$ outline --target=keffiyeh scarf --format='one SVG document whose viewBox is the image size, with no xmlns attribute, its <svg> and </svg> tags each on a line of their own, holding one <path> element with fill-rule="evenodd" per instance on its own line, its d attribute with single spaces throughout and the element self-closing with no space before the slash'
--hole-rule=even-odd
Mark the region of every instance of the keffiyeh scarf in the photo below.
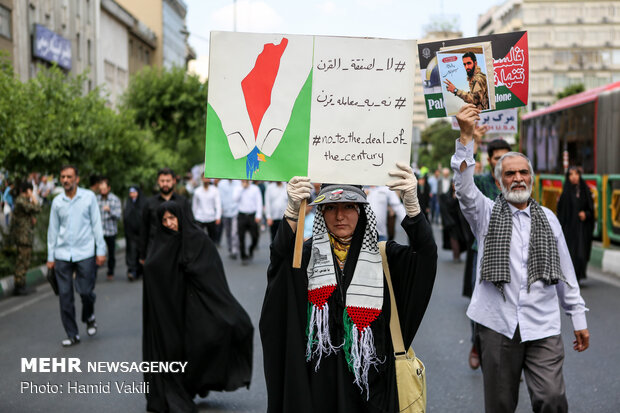
<svg viewBox="0 0 620 413">
<path fill-rule="evenodd" d="M 498 289 L 505 301 L 504 284 L 511 282 L 510 269 L 510 245 L 512 233 L 512 214 L 508 203 L 501 193 L 497 198 L 492 210 L 489 226 L 488 233 L 485 239 L 481 268 L 481 281 L 488 281 L 493 283 Z M 528 283 L 528 293 L 532 283 L 541 280 L 548 285 L 556 284 L 560 281 L 566 281 L 561 269 L 556 240 L 546 216 L 541 206 L 531 197 L 529 201 L 531 218 L 531 233 L 528 248 L 528 261 L 527 265 Z"/>
<path fill-rule="evenodd" d="M 336 270 L 332 256 L 330 239 L 321 209 L 317 208 L 313 226 L 312 250 L 307 270 L 308 280 L 308 315 L 306 332 L 307 338 L 306 361 L 315 360 L 315 370 L 319 369 L 322 356 L 326 356 L 336 352 L 342 347 L 350 370 L 355 376 L 354 382 L 369 395 L 368 374 L 370 367 L 384 362 L 377 357 L 373 334 L 370 326 L 382 311 L 383 299 L 383 277 L 382 262 L 377 243 L 376 217 L 367 204 L 363 205 L 367 219 L 361 250 L 355 268 L 351 282 L 346 292 L 345 310 L 342 315 L 345 329 L 343 343 L 333 345 L 329 328 L 329 307 L 328 300 L 337 287 Z"/>
</svg>

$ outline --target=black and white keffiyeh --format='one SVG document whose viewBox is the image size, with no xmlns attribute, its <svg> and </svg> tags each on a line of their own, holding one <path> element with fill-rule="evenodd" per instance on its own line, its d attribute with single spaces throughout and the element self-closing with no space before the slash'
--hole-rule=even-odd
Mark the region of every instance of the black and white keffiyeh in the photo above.
<svg viewBox="0 0 620 413">
<path fill-rule="evenodd" d="M 359 205 L 364 208 L 367 220 L 360 252 L 356 263 L 351 282 L 346 292 L 345 312 L 342 316 L 345 328 L 344 335 L 344 342 L 336 345 L 332 343 L 329 331 L 329 306 L 327 301 L 337 286 L 336 269 L 334 264 L 328 232 L 321 209 L 317 207 L 313 227 L 312 250 L 307 270 L 308 280 L 308 301 L 307 339 L 306 360 L 315 359 L 315 369 L 319 368 L 322 355 L 330 355 L 342 347 L 350 369 L 355 377 L 355 383 L 369 394 L 368 377 L 369 368 L 383 362 L 377 357 L 373 334 L 370 325 L 381 313 L 383 304 L 383 277 L 382 260 L 377 244 L 376 217 L 368 204 Z"/>
<path fill-rule="evenodd" d="M 492 210 L 488 231 L 484 244 L 484 250 L 481 267 L 481 281 L 490 281 L 497 287 L 504 298 L 504 284 L 511 282 L 510 269 L 510 245 L 512 234 L 512 216 L 509 205 L 501 193 L 497 198 Z M 530 197 L 529 201 L 531 218 L 531 232 L 528 248 L 528 262 L 527 266 L 528 280 L 528 293 L 532 283 L 541 280 L 548 285 L 556 284 L 560 281 L 566 281 L 561 269 L 556 240 L 546 216 L 541 206 Z"/>
</svg>

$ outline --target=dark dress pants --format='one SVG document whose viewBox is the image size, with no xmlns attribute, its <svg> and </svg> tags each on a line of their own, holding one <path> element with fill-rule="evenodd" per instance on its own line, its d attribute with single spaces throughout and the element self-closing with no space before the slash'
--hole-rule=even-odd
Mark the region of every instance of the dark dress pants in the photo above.
<svg viewBox="0 0 620 413">
<path fill-rule="evenodd" d="M 568 413 L 568 408 L 562 371 L 564 356 L 564 349 L 562 340 L 560 335 L 545 338 L 537 340 L 522 342 L 518 326 L 514 337 L 510 339 L 480 324 L 476 324 L 476 330 L 477 342 L 483 375 L 485 403 L 485 413 L 513 413 L 517 406 L 521 372 L 523 371 L 531 401 L 533 413 Z"/>
<path fill-rule="evenodd" d="M 94 305 L 96 298 L 94 291 L 96 276 L 95 256 L 81 261 L 76 262 L 57 260 L 55 262 L 55 272 L 58 284 L 61 316 L 62 323 L 68 337 L 75 337 L 79 333 L 75 317 L 74 293 L 73 292 L 74 285 L 73 272 L 76 271 L 75 284 L 75 289 L 81 297 L 82 305 L 82 314 L 81 321 L 85 323 L 94 315 Z"/>
<path fill-rule="evenodd" d="M 254 250 L 258 243 L 258 225 L 255 220 L 255 214 L 238 213 L 238 225 L 239 241 L 241 256 L 242 259 L 252 258 Z M 246 232 L 249 232 L 251 236 L 251 244 L 247 253 L 246 251 L 245 242 L 245 238 Z"/>
</svg>

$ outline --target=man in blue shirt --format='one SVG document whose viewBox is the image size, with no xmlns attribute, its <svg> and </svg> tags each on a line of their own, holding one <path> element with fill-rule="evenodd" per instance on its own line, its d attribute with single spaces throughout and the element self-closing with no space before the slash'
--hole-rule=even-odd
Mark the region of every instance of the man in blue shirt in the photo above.
<svg viewBox="0 0 620 413">
<path fill-rule="evenodd" d="M 64 165 L 60 172 L 60 180 L 65 192 L 57 196 L 52 203 L 48 231 L 48 251 L 47 268 L 54 268 L 58 284 L 62 323 L 68 338 L 62 341 L 63 346 L 71 346 L 80 342 L 75 314 L 73 287 L 73 272 L 76 271 L 75 288 L 82 299 L 82 321 L 87 324 L 87 333 L 91 336 L 97 333 L 94 311 L 95 296 L 96 266 L 104 265 L 106 252 L 99 207 L 95 195 L 92 191 L 78 187 L 79 177 L 77 168 L 72 165 Z"/>
</svg>

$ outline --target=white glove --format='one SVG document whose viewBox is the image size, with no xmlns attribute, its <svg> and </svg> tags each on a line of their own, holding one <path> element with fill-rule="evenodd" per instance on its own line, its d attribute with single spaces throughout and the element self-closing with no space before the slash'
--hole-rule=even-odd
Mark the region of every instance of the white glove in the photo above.
<svg viewBox="0 0 620 413">
<path fill-rule="evenodd" d="M 408 216 L 413 218 L 421 212 L 417 195 L 417 180 L 410 166 L 402 162 L 397 162 L 396 165 L 399 169 L 399 170 L 390 171 L 388 175 L 400 178 L 387 184 L 391 191 L 400 190 L 406 212 Z"/>
<path fill-rule="evenodd" d="M 303 177 L 295 176 L 288 182 L 287 187 L 288 204 L 285 213 L 285 217 L 296 221 L 298 218 L 301 200 L 310 198 L 313 187 L 308 177 Z"/>
</svg>

